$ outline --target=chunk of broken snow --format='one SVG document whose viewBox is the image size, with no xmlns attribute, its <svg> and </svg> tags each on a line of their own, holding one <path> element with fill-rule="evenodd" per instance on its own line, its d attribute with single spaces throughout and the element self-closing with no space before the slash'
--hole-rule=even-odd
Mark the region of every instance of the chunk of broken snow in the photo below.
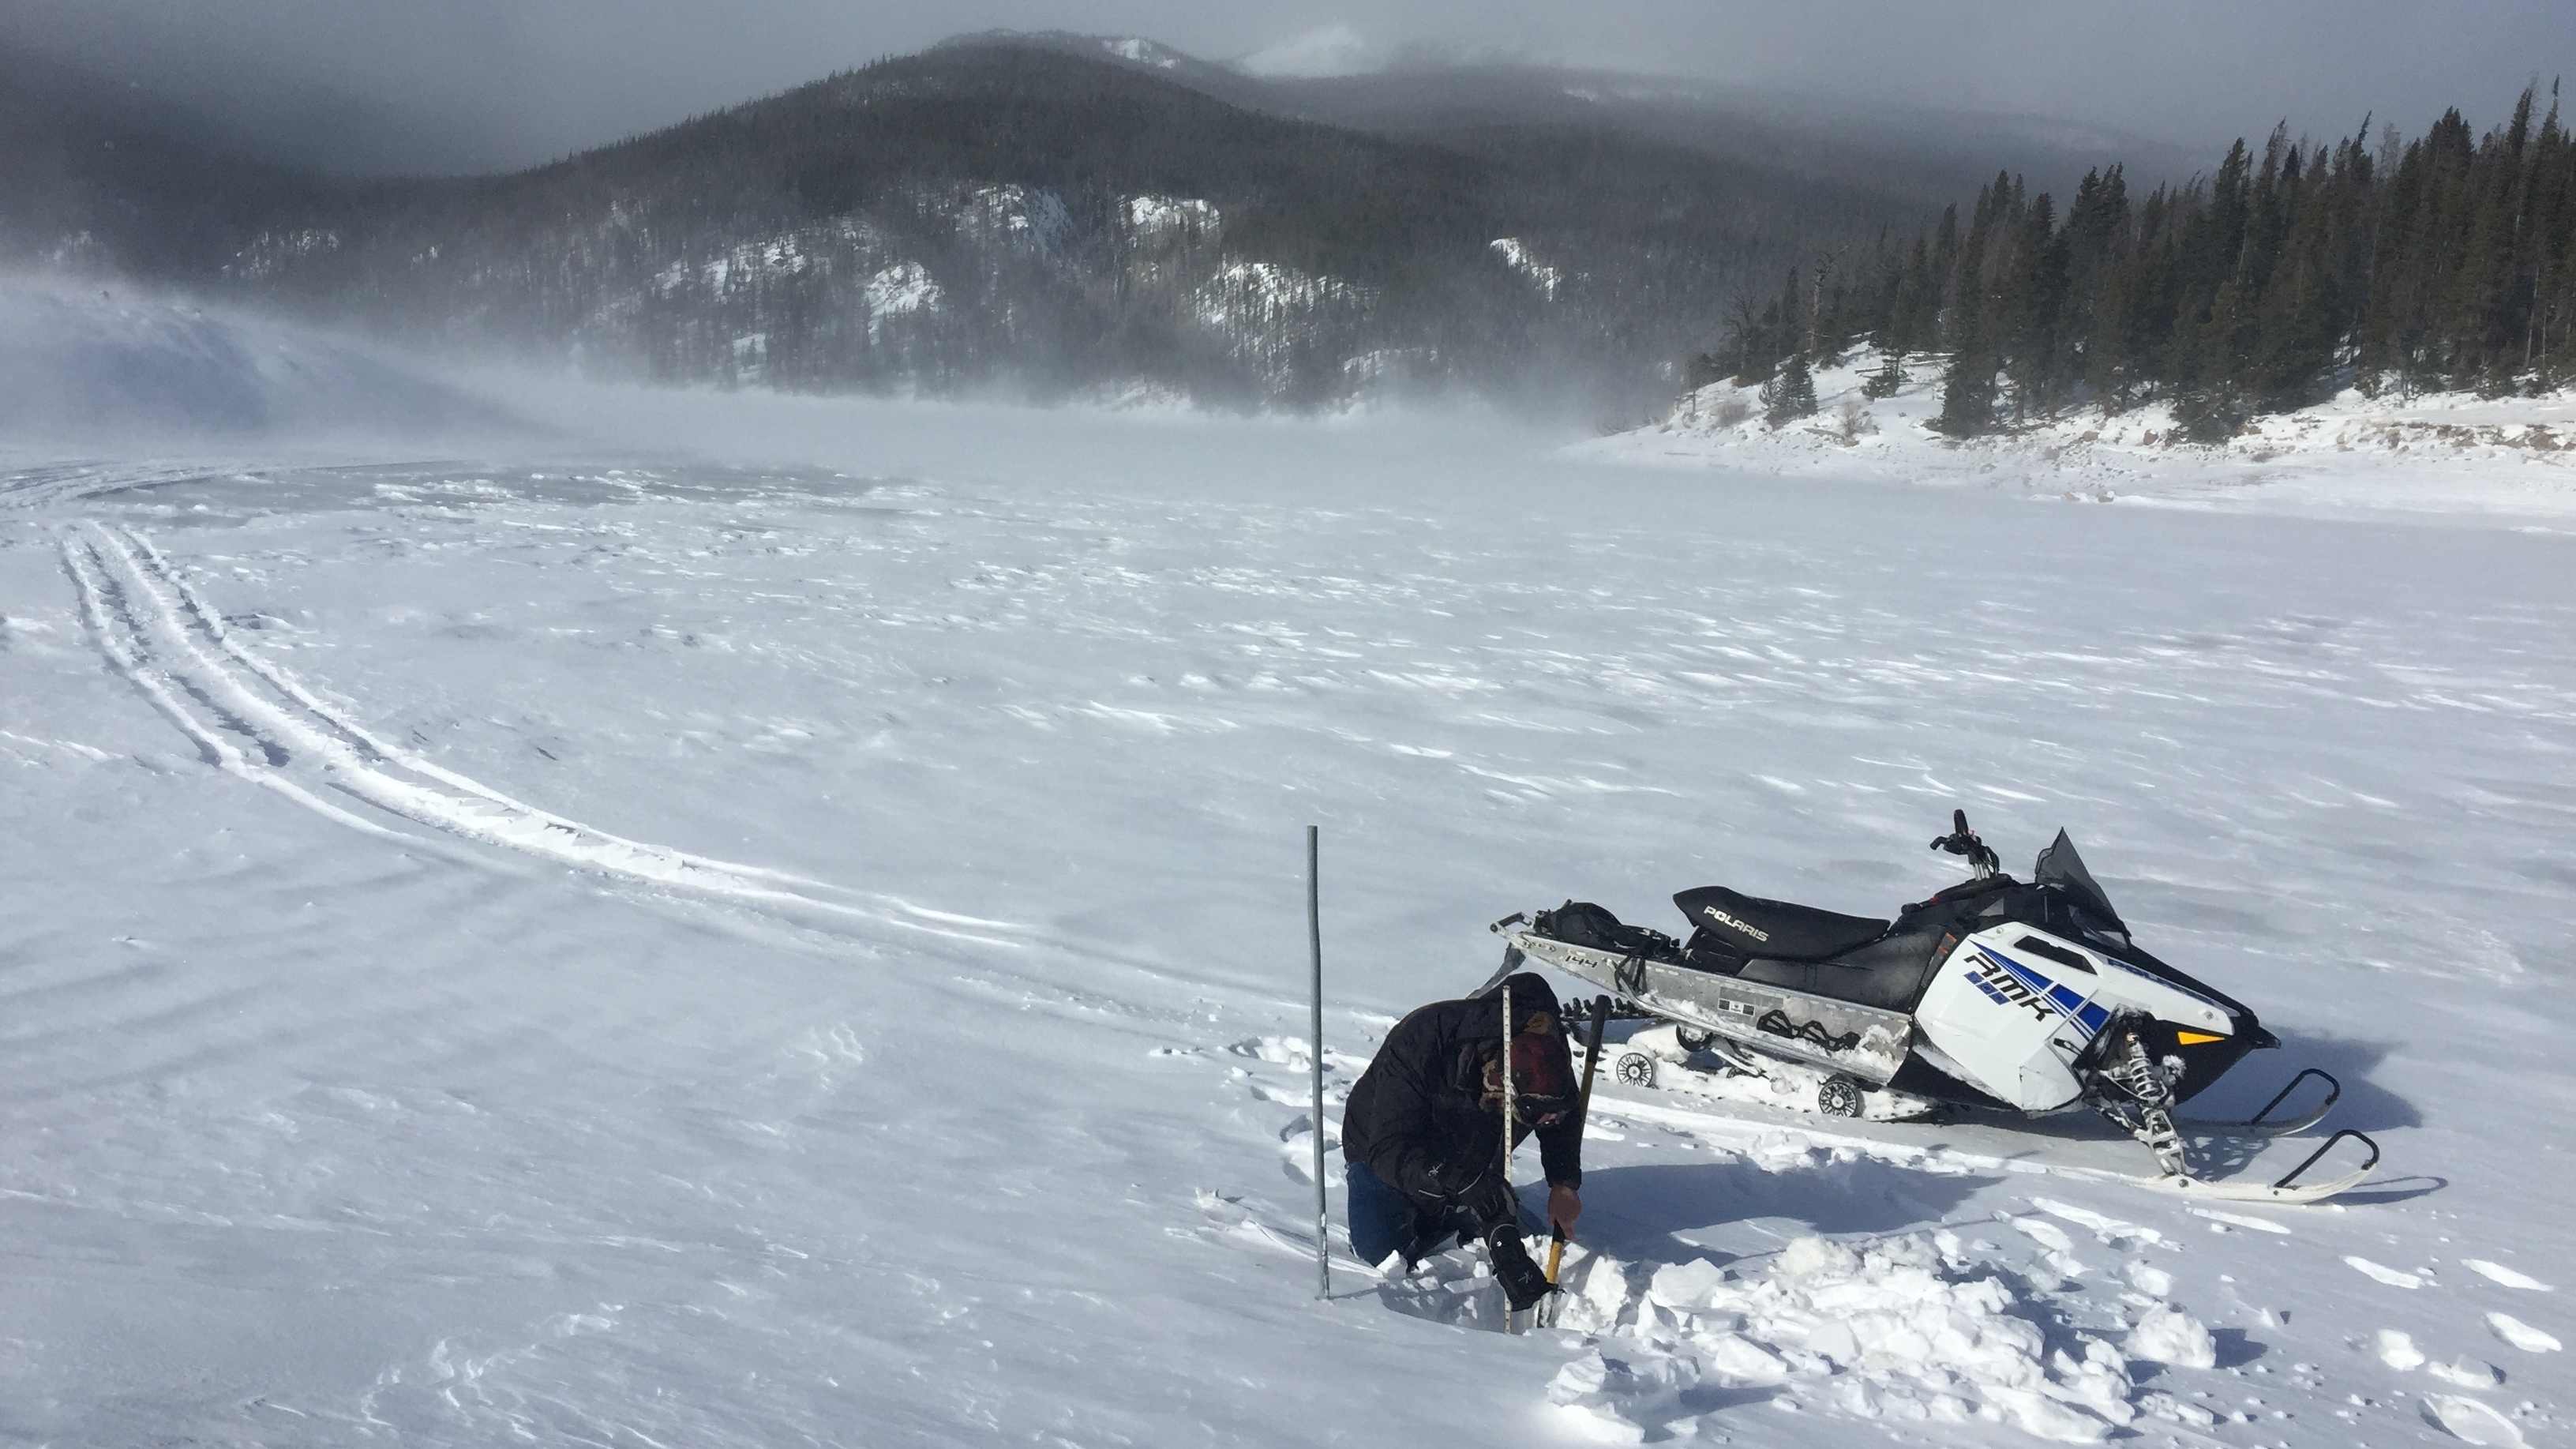
<svg viewBox="0 0 2576 1449">
<path fill-rule="evenodd" d="M 2140 1411 L 2152 1416 L 2197 1427 L 2208 1427 L 2215 1423 L 2216 1415 L 2202 1406 L 2162 1393 L 2151 1393 L 2141 1397 L 2137 1404 Z"/>
<path fill-rule="evenodd" d="M 1683 1311 L 1694 1311 L 1710 1306 L 1714 1294 L 1724 1285 L 1724 1271 L 1706 1259 L 1693 1259 L 1686 1262 L 1665 1265 L 1657 1269 L 1648 1287 L 1648 1297 L 1661 1305 Z"/>
<path fill-rule="evenodd" d="M 1609 1367 L 1603 1355 L 1596 1349 L 1564 1364 L 1551 1381 L 1548 1391 L 1549 1401 L 1561 1405 L 1571 1404 L 1601 1391 L 1609 1381 Z"/>
<path fill-rule="evenodd" d="M 2111 1425 L 2058 1402 L 2035 1390 L 1995 1386 L 1987 1391 L 1988 1402 L 2000 1411 L 2003 1418 L 2014 1427 L 2039 1438 L 2068 1443 L 2098 1443 L 2107 1438 Z"/>
<path fill-rule="evenodd" d="M 2426 1361 L 2426 1356 L 2414 1344 L 2409 1334 L 2394 1329 L 2383 1329 L 2374 1336 L 2374 1353 L 2388 1367 L 2401 1371 L 2409 1371 L 2421 1367 Z"/>
<path fill-rule="evenodd" d="M 1848 1275 L 1860 1267 L 1860 1256 L 1841 1244 L 1819 1236 L 1807 1236 L 1792 1241 L 1777 1257 L 1775 1271 L 1784 1280 L 1795 1281 L 1823 1274 Z"/>
<path fill-rule="evenodd" d="M 1784 1382 L 1789 1376 L 1788 1365 L 1781 1358 L 1759 1345 L 1733 1332 L 1722 1332 L 1700 1336 L 1695 1342 L 1707 1370 L 1720 1382 L 1738 1385 L 1771 1385 Z"/>
<path fill-rule="evenodd" d="M 2130 1359 L 2189 1368 L 2209 1368 L 2215 1365 L 2215 1338 L 2201 1321 L 2167 1304 L 2147 1309 L 2122 1344 L 2123 1351 Z"/>
<path fill-rule="evenodd" d="M 2141 1261 L 2128 1264 L 2122 1273 L 2126 1280 L 2135 1290 L 2152 1298 L 2162 1299 L 2170 1295 L 2173 1287 L 2172 1274 Z"/>
</svg>

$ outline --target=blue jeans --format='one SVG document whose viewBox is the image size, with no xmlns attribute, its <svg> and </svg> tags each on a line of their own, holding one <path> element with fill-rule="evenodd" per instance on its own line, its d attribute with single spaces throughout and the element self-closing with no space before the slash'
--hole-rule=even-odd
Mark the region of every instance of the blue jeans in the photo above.
<svg viewBox="0 0 2576 1449">
<path fill-rule="evenodd" d="M 1443 1247 L 1462 1227 L 1463 1215 L 1451 1210 L 1424 1209 L 1401 1191 L 1388 1185 L 1363 1161 L 1350 1161 L 1346 1166 L 1348 1231 L 1353 1251 L 1364 1262 L 1375 1264 L 1400 1251 L 1408 1265 Z"/>
</svg>

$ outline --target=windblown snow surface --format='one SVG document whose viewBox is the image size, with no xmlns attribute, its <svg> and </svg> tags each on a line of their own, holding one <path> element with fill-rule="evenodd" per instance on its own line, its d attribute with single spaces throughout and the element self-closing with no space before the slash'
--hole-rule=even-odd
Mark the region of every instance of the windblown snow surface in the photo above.
<svg viewBox="0 0 2576 1449">
<path fill-rule="evenodd" d="M 0 995 L 0 1438 L 25 1444 L 1150 1445 L 1729 1443 L 2567 1444 L 2571 1441 L 2570 921 L 2576 865 L 2576 540 L 2505 513 L 2284 510 L 2104 508 L 2039 492 L 1909 488 L 1854 468 L 1635 470 L 1482 420 L 1378 417 L 1309 424 L 749 398 L 599 395 L 583 405 L 600 441 L 443 459 L 380 453 L 333 463 L 17 454 L 0 481 Z M 1669 892 L 1706 883 L 1880 915 L 1956 877 L 1924 844 L 1960 806 L 2017 870 L 2063 824 L 2149 947 L 2248 1000 L 2283 1039 L 2193 1106 L 2246 1112 L 2303 1064 L 2342 1075 L 2336 1116 L 2386 1148 L 2378 1178 L 2331 1207 L 2205 1205 L 2124 1180 L 2147 1156 L 2080 1123 L 1848 1124 L 1678 1091 L 1602 1088 L 1561 1325 L 1510 1337 L 1467 1256 L 1383 1283 L 1337 1246 L 1331 1301 L 1314 1296 L 1302 827 L 1322 826 L 1327 1062 L 1335 1104 L 1398 1014 L 1476 985 L 1497 960 L 1487 921 L 1575 896 L 1671 928 Z"/>
</svg>

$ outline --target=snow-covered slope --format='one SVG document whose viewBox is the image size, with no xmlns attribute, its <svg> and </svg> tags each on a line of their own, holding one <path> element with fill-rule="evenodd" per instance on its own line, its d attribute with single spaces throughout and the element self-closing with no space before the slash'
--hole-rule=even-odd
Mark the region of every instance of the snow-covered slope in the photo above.
<svg viewBox="0 0 2576 1449">
<path fill-rule="evenodd" d="M 1909 357 L 1905 384 L 1887 398 L 1869 399 L 1862 388 L 1884 359 L 1865 347 L 1816 375 L 1819 413 L 1775 428 L 1765 422 L 1758 389 L 1717 383 L 1683 395 L 1666 418 L 1582 445 L 1586 457 L 1671 467 L 1757 469 L 1789 477 L 1854 475 L 1901 481 L 1976 485 L 2078 500 L 2276 511 L 2396 511 L 2424 515 L 2505 517 L 2563 527 L 2576 524 L 2576 394 L 2489 400 L 2462 394 L 2372 399 L 2353 391 L 2298 413 L 2265 416 L 2222 447 L 2177 444 L 2169 408 L 2153 405 L 2109 416 L 2090 409 L 1993 437 L 1956 442 L 1926 426 L 1939 413 L 1939 358 Z"/>
<path fill-rule="evenodd" d="M 2561 535 L 2237 512 L 2031 506 L 2015 491 L 1801 485 L 1723 465 L 1680 476 L 1571 458 L 1492 420 L 1365 417 L 1305 424 L 660 394 L 588 399 L 600 443 L 397 466 L 20 465 L 0 481 L 0 992 L 0 1227 L 14 1253 L 0 1312 L 0 1435 L 27 1443 L 879 1445 L 1717 1442 L 1998 1444 L 2114 1437 L 2161 1445 L 2567 1442 L 2568 1137 L 2576 581 Z M 2343 1076 L 2339 1115 L 2388 1149 L 2381 1179 L 2336 1207 L 2215 1212 L 2085 1170 L 2144 1155 L 2079 1131 L 1851 1124 L 1605 1089 L 1564 1327 L 1504 1338 L 1460 1259 L 1401 1287 L 1342 1260 L 1332 1303 L 1311 1296 L 1301 827 L 1323 825 L 1329 1081 L 1337 1100 L 1394 1017 L 1491 969 L 1489 919 L 1574 895 L 1660 925 L 1671 890 L 1706 883 L 1878 913 L 1952 878 L 1922 844 L 1962 804 L 2015 868 L 2065 824 L 2147 945 L 2246 998 L 2284 1038 L 2199 1105 L 2248 1108 L 2302 1063 Z"/>
<path fill-rule="evenodd" d="M 501 432 L 509 426 L 505 412 L 344 337 L 146 295 L 80 288 L 68 282 L 0 278 L 0 439 L 13 451 L 67 442 L 132 448 L 139 440 L 275 439 L 282 435 L 413 436 L 474 428 Z"/>
</svg>

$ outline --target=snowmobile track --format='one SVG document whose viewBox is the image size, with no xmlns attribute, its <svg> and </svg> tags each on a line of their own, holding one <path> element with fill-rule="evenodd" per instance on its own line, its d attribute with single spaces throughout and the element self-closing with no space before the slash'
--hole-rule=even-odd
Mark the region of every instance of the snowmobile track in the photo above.
<svg viewBox="0 0 2576 1449">
<path fill-rule="evenodd" d="M 959 931 L 959 918 L 773 870 L 729 862 L 622 837 L 532 806 L 387 741 L 317 695 L 285 669 L 244 646 L 173 565 L 139 532 L 83 521 L 61 535 L 63 562 L 81 597 L 84 619 L 108 660 L 193 742 L 206 763 L 272 790 L 340 824 L 419 845 L 425 841 L 328 799 L 333 791 L 390 816 L 452 837 L 631 883 L 726 899 L 784 914 L 867 920 L 989 945 L 1021 943 Z"/>
<path fill-rule="evenodd" d="M 131 490 L 139 491 L 172 484 L 195 482 L 225 476 L 223 470 L 191 465 L 137 465 L 105 462 L 65 463 L 16 469 L 0 474 L 0 507 L 31 509 L 101 497 Z"/>
</svg>

